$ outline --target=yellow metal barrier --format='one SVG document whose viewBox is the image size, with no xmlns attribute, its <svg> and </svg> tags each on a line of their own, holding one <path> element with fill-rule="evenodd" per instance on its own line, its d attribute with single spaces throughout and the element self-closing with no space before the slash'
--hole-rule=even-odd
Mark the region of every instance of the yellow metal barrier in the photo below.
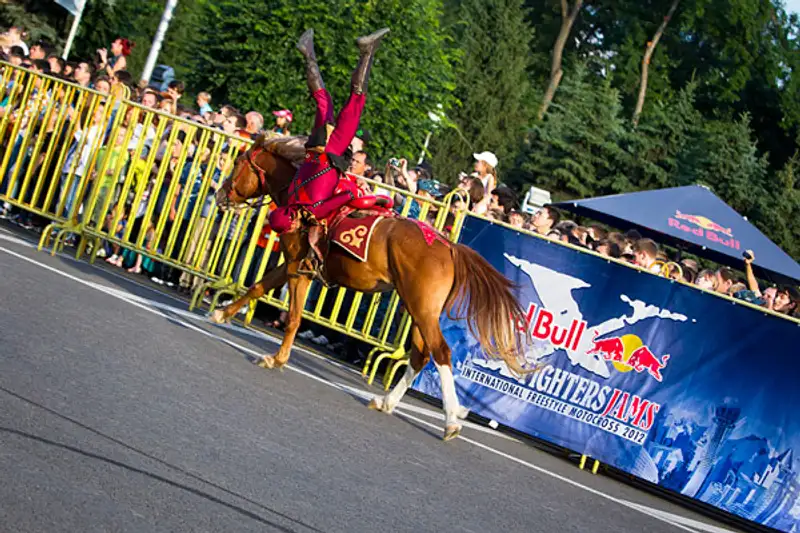
<svg viewBox="0 0 800 533">
<path fill-rule="evenodd" d="M 67 218 L 64 206 L 66 195 L 58 192 L 68 191 L 81 180 L 75 178 L 86 164 L 73 154 L 83 155 L 83 150 L 92 143 L 91 135 L 86 135 L 94 122 L 103 120 L 101 102 L 107 97 L 48 76 L 34 74 L 30 71 L 2 63 L 2 85 L 0 89 L 0 140 L 3 152 L 0 158 L 0 200 L 4 203 L 52 220 L 63 222 Z M 69 149 L 77 143 L 73 151 Z"/>
<path fill-rule="evenodd" d="M 229 173 L 238 154 L 249 146 L 249 141 L 130 102 L 124 88 L 115 85 L 108 95 L 0 62 L 2 76 L 0 98 L 0 200 L 13 207 L 47 218 L 51 223 L 43 231 L 39 249 L 52 242 L 52 254 L 62 249 L 69 235 L 77 237 L 76 258 L 88 253 L 92 263 L 106 246 L 116 261 L 193 292 L 190 307 L 199 305 L 207 291 L 214 291 L 211 311 L 225 295 L 237 296 L 246 290 L 246 281 L 256 281 L 284 260 L 274 248 L 278 241 L 274 232 L 263 236 L 269 208 L 266 203 L 261 208 L 219 212 L 212 196 Z M 330 288 L 314 283 L 303 316 L 307 320 L 373 346 L 363 371 L 371 384 L 382 361 L 389 360 L 383 382 L 387 387 L 407 358 L 407 343 L 411 322 L 396 292 L 368 296 L 341 288 Z M 372 187 L 394 195 L 403 203 L 399 213 L 408 217 L 414 203 L 416 216 L 439 229 L 445 228 L 456 192 L 442 202 L 367 180 Z M 288 309 L 288 297 L 271 292 L 259 300 L 280 309 Z M 454 213 L 451 239 L 456 240 L 462 222 L 463 212 Z M 255 311 L 255 303 L 249 307 L 245 320 L 249 325 Z"/>
</svg>

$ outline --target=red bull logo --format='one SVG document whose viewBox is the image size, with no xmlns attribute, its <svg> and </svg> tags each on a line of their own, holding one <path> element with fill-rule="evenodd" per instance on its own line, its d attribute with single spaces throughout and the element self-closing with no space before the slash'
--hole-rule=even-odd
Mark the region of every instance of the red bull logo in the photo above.
<svg viewBox="0 0 800 533">
<path fill-rule="evenodd" d="M 731 228 L 727 228 L 719 224 L 704 216 L 686 214 L 676 211 L 675 217 L 670 217 L 668 220 L 669 227 L 675 228 L 687 233 L 691 233 L 698 236 L 706 238 L 708 240 L 736 250 L 742 249 L 740 242 L 733 237 L 733 233 Z M 685 224 L 688 223 L 695 227 Z"/>
<path fill-rule="evenodd" d="M 635 335 L 623 335 L 625 336 L 593 340 L 593 346 L 585 353 L 602 355 L 605 360 L 610 361 L 619 372 L 628 372 L 632 370 L 638 373 L 646 372 L 657 381 L 662 382 L 663 378 L 661 370 L 665 368 L 670 356 L 665 355 L 659 359 L 648 346 L 644 345 L 639 337 Z"/>
<path fill-rule="evenodd" d="M 733 237 L 731 228 L 726 228 L 703 216 L 699 216 L 683 214 L 679 211 L 676 211 L 675 219 L 683 220 L 707 230 L 725 234 L 729 237 Z"/>
</svg>

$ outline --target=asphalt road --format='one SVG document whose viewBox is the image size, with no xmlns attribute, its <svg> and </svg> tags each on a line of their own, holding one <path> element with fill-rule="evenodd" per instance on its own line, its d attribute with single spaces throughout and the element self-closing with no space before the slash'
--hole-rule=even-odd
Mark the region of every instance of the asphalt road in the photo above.
<svg viewBox="0 0 800 533">
<path fill-rule="evenodd" d="M 290 369 L 283 372 L 262 371 L 251 363 L 253 355 L 275 349 L 275 338 L 234 327 L 222 328 L 186 311 L 185 303 L 108 270 L 39 252 L 4 229 L 0 233 L 0 531 L 16 532 L 282 531 L 287 532 L 447 531 L 504 532 L 720 532 L 733 530 L 625 484 L 578 470 L 572 463 L 482 427 L 466 427 L 462 438 L 446 444 L 440 441 L 442 421 L 433 407 L 408 397 L 399 413 L 391 417 L 370 411 L 364 406 L 378 387 L 368 388 L 354 371 L 303 349 L 295 349 Z"/>
</svg>

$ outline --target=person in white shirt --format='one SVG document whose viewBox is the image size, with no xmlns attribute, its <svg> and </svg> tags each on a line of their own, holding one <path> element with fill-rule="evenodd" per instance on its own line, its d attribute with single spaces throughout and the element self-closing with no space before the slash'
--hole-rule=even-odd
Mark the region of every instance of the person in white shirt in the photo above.
<svg viewBox="0 0 800 533">
<path fill-rule="evenodd" d="M 104 128 L 105 109 L 103 105 L 98 105 L 94 112 L 90 126 L 86 129 L 82 129 L 83 121 L 79 121 L 79 128 L 75 130 L 74 140 L 62 169 L 61 187 L 63 192 L 69 180 L 69 175 L 74 172 L 74 176 L 67 192 L 63 216 L 69 216 L 72 209 L 81 184 L 88 168 L 93 151 L 99 147 L 94 145 Z"/>
<path fill-rule="evenodd" d="M 14 46 L 19 46 L 24 52 L 25 56 L 29 56 L 29 48 L 23 40 L 25 33 L 22 29 L 16 26 L 13 26 L 6 31 L 5 35 L 8 39 L 8 49 L 4 52 L 9 53 L 10 49 Z"/>
<path fill-rule="evenodd" d="M 485 150 L 484 152 L 472 154 L 475 160 L 474 167 L 474 176 L 479 178 L 483 184 L 487 195 L 497 188 L 497 177 L 496 168 L 498 164 L 498 160 L 495 154 Z"/>
</svg>

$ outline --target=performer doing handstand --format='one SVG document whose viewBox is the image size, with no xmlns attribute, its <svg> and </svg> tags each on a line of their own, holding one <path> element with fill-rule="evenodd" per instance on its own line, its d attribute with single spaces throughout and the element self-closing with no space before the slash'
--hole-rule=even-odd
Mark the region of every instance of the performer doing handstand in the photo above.
<svg viewBox="0 0 800 533">
<path fill-rule="evenodd" d="M 390 31 L 387 27 L 356 41 L 361 55 L 358 64 L 352 75 L 350 96 L 335 121 L 332 98 L 325 88 L 314 51 L 313 30 L 306 31 L 298 41 L 298 48 L 305 57 L 308 88 L 316 104 L 314 128 L 305 146 L 306 154 L 304 163 L 298 170 L 289 188 L 289 204 L 271 212 L 269 218 L 270 228 L 279 233 L 300 229 L 302 223 L 307 225 L 309 243 L 319 263 L 313 270 L 320 270 L 323 255 L 319 248 L 319 242 L 324 237 L 325 229 L 318 221 L 323 220 L 358 196 L 357 188 L 354 182 L 350 188 L 347 181 L 339 181 L 344 177 L 349 164 L 348 149 L 358 129 L 361 115 L 365 105 L 367 83 L 375 52 L 382 38 Z"/>
</svg>

